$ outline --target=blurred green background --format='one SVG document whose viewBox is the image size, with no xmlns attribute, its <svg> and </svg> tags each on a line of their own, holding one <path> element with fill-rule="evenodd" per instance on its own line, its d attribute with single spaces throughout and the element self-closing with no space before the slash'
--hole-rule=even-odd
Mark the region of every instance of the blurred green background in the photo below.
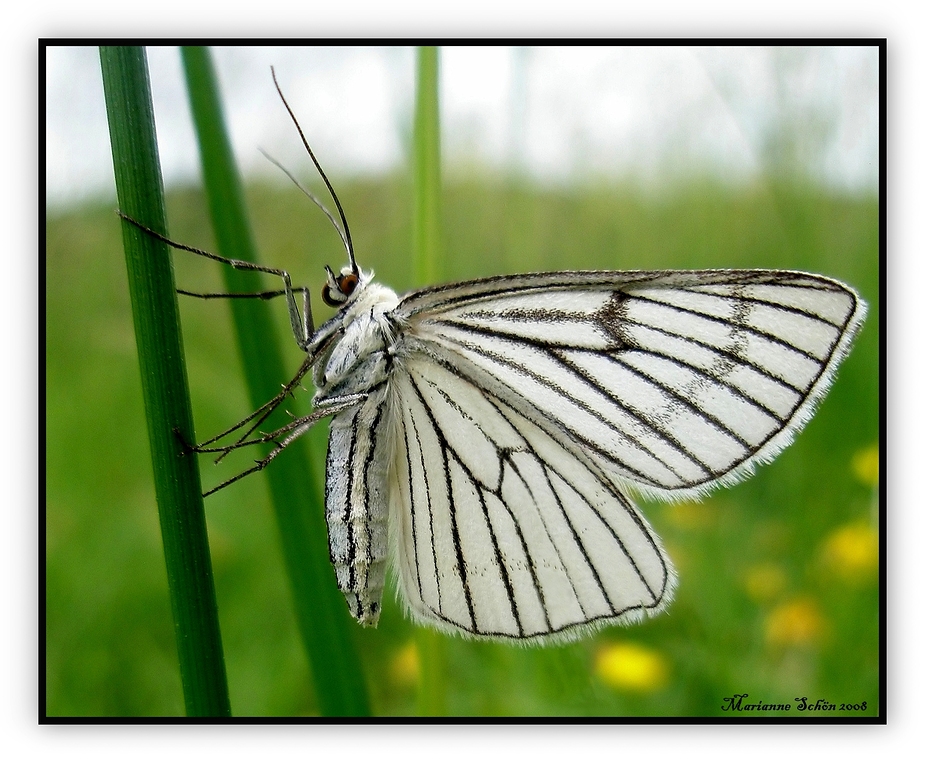
<svg viewBox="0 0 925 763">
<path fill-rule="evenodd" d="M 824 273 L 853 285 L 870 304 L 868 320 L 825 402 L 792 447 L 743 484 L 716 492 L 700 503 L 646 504 L 643 509 L 676 563 L 681 583 L 669 612 L 639 626 L 609 629 L 574 645 L 530 649 L 438 636 L 445 713 L 453 715 L 656 716 L 746 716 L 747 712 L 724 713 L 725 698 L 748 693 L 748 702 L 793 703 L 796 717 L 876 715 L 880 711 L 879 484 L 879 201 L 875 193 L 839 193 L 792 172 L 795 153 L 770 147 L 761 180 L 729 186 L 691 172 L 681 181 L 655 186 L 604 180 L 545 186 L 473 166 L 456 166 L 445 175 L 443 280 L 553 269 L 748 267 L 791 268 Z M 121 238 L 113 201 L 52 210 L 46 218 L 46 399 L 45 672 L 48 715 L 119 716 L 182 715 L 183 702 L 152 480 Z M 315 715 L 315 690 L 296 626 L 274 518 L 262 475 L 255 475 L 207 499 L 206 507 L 232 708 L 235 715 Z M 247 188 L 255 234 L 264 262 L 290 270 L 295 281 L 313 287 L 316 325 L 332 313 L 318 299 L 324 263 L 338 269 L 344 258 L 340 240 L 322 215 L 294 188 L 252 184 Z M 182 298 L 180 305 L 197 434 L 203 440 L 250 413 L 226 304 Z M 412 200 L 407 174 L 342 179 L 328 166 L 349 218 L 359 262 L 399 292 L 414 287 L 410 263 Z M 353 629 L 376 715 L 415 714 L 421 664 L 414 631 L 389 593 L 378 630 Z M 175 187 L 168 192 L 170 235 L 179 242 L 214 250 L 205 203 L 197 188 Z M 222 291 L 217 265 L 178 251 L 174 255 L 177 285 L 195 291 Z M 202 459 L 204 487 L 212 487 L 250 464 L 250 455 L 238 453 L 217 467 Z M 327 426 L 309 433 L 321 475 Z M 797 697 L 825 701 L 835 709 L 798 711 Z M 281 335 L 290 335 L 284 303 L 274 304 Z M 293 373 L 302 359 L 294 341 L 287 344 Z M 309 389 L 293 404 L 308 410 Z"/>
<path fill-rule="evenodd" d="M 664 616 L 632 628 L 608 630 L 579 644 L 540 650 L 444 638 L 447 713 L 467 715 L 718 715 L 725 696 L 747 692 L 751 700 L 780 703 L 804 696 L 837 704 L 866 702 L 866 715 L 878 712 L 878 433 L 879 283 L 877 198 L 838 197 L 805 188 L 767 186 L 737 190 L 695 182 L 656 198 L 628 185 L 555 192 L 472 177 L 447 184 L 444 211 L 447 280 L 505 272 L 569 268 L 780 267 L 822 272 L 853 284 L 870 303 L 870 316 L 828 397 L 796 443 L 749 481 L 695 504 L 647 505 L 646 514 L 664 540 L 681 575 L 676 601 Z M 174 715 L 183 709 L 154 496 L 118 221 L 107 204 L 51 216 L 47 223 L 46 296 L 47 429 L 46 636 L 47 712 L 52 715 Z M 274 522 L 259 474 L 207 499 L 207 512 L 233 711 L 236 715 L 311 714 L 315 708 L 308 667 L 295 628 Z M 181 299 L 183 330 L 198 435 L 209 436 L 249 413 L 225 303 Z M 342 260 L 335 233 L 297 191 L 254 186 L 249 192 L 257 237 L 266 261 L 290 269 L 299 283 L 320 284 L 322 264 Z M 362 264 L 398 290 L 409 288 L 410 191 L 401 178 L 338 184 Z M 378 631 L 355 630 L 376 714 L 413 714 L 418 670 L 413 630 L 389 595 Z M 168 198 L 171 233 L 177 240 L 208 248 L 212 245 L 202 200 L 195 190 L 176 190 Z M 214 265 L 176 252 L 177 283 L 188 289 L 221 290 Z M 208 487 L 235 473 L 244 461 L 213 467 L 205 460 L 202 477 Z M 313 431 L 317 453 L 324 453 L 325 425 Z M 277 308 L 281 332 L 288 330 L 282 302 Z M 291 369 L 297 369 L 300 354 L 292 342 Z"/>
</svg>

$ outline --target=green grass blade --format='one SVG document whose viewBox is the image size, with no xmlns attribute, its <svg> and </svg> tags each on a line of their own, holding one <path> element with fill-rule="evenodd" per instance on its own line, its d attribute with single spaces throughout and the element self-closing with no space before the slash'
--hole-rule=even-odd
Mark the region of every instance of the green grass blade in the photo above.
<svg viewBox="0 0 925 763">
<path fill-rule="evenodd" d="M 184 363 L 172 266 L 167 247 L 123 221 L 123 237 L 158 506 L 186 711 L 189 716 L 227 716 L 231 714 L 197 460 L 184 455 L 174 430 L 192 440 L 192 418 Z M 100 47 L 100 56 L 120 210 L 153 229 L 166 232 L 163 194 L 146 61 L 143 49 L 136 47 Z"/>
<path fill-rule="evenodd" d="M 440 277 L 441 239 L 441 179 L 439 101 L 438 85 L 439 73 L 439 60 L 437 47 L 419 47 L 417 59 L 417 80 L 413 145 L 414 200 L 413 245 L 414 274 L 417 287 L 435 284 Z"/>
<path fill-rule="evenodd" d="M 439 55 L 436 47 L 420 47 L 417 56 L 417 81 L 413 140 L 414 174 L 413 267 L 417 287 L 436 283 L 440 277 L 441 237 L 441 190 L 439 102 Z M 418 713 L 423 716 L 439 716 L 445 714 L 444 637 L 436 631 L 418 628 L 416 638 L 421 669 L 418 697 Z"/>
<path fill-rule="evenodd" d="M 354 625 L 336 583 L 327 548 L 320 483 L 312 465 L 323 460 L 321 454 L 313 454 L 305 437 L 289 446 L 265 472 L 270 485 L 300 631 L 312 669 L 320 712 L 328 716 L 363 716 L 371 712 L 360 662 L 352 635 Z M 207 49 L 190 46 L 183 49 L 183 60 L 191 105 L 199 141 L 205 183 L 219 251 L 225 257 L 257 261 L 242 190 L 224 124 L 216 77 Z M 295 369 L 286 369 L 267 303 L 260 300 L 230 300 L 251 402 L 255 409 L 274 396 Z M 256 273 L 222 268 L 228 292 L 254 292 L 268 287 Z M 264 426 L 268 430 L 288 422 L 284 411 L 277 411 Z M 271 86 L 269 70 L 266 83 Z"/>
</svg>

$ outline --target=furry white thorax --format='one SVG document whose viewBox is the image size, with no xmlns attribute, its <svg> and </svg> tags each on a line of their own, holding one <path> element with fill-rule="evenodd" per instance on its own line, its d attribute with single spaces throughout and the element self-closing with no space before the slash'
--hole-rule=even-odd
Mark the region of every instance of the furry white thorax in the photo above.
<svg viewBox="0 0 925 763">
<path fill-rule="evenodd" d="M 336 316 L 319 328 L 312 343 L 317 346 L 333 340 L 333 345 L 327 355 L 325 362 L 316 364 L 314 382 L 317 390 L 314 401 L 316 406 L 323 405 L 326 400 L 339 395 L 363 392 L 382 378 L 374 372 L 381 363 L 369 364 L 370 359 L 383 352 L 394 338 L 387 314 L 397 306 L 399 298 L 393 290 L 372 280 L 374 273 L 361 271 L 360 281 L 350 299 Z M 338 339 L 333 337 L 338 333 L 343 335 Z"/>
</svg>

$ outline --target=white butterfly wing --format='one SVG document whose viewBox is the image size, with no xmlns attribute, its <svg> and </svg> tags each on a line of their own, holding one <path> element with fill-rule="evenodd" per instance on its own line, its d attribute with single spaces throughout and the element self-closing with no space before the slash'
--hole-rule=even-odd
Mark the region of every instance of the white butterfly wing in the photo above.
<svg viewBox="0 0 925 763">
<path fill-rule="evenodd" d="M 865 306 L 853 291 L 839 282 L 816 275 L 786 271 L 632 271 L 526 275 L 433 289 L 409 295 L 395 311 L 409 322 L 408 333 L 420 347 L 451 367 L 462 368 L 472 381 L 528 416 L 542 415 L 542 426 L 566 447 L 583 451 L 607 473 L 659 497 L 701 494 L 719 481 L 734 482 L 748 472 L 755 462 L 773 459 L 810 417 L 864 317 Z"/>
<path fill-rule="evenodd" d="M 811 415 L 864 317 L 864 305 L 853 291 L 836 281 L 808 274 L 780 271 L 665 271 L 537 274 L 438 287 L 408 295 L 393 313 L 400 328 L 388 404 L 392 458 L 390 485 L 392 556 L 404 600 L 414 617 L 436 626 L 479 636 L 534 640 L 576 637 L 592 625 L 628 621 L 664 608 L 676 579 L 658 538 L 621 490 L 623 484 L 669 498 L 700 493 L 718 483 L 738 480 L 757 461 L 773 459 Z"/>
<path fill-rule="evenodd" d="M 405 602 L 412 616 L 437 627 L 480 636 L 524 640 L 580 635 L 591 622 L 637 620 L 645 610 L 660 610 L 669 600 L 675 577 L 654 533 L 625 496 L 598 473 L 597 467 L 556 442 L 538 424 L 434 359 L 419 355 L 394 377 L 399 435 L 395 438 L 391 493 L 392 556 Z"/>
</svg>

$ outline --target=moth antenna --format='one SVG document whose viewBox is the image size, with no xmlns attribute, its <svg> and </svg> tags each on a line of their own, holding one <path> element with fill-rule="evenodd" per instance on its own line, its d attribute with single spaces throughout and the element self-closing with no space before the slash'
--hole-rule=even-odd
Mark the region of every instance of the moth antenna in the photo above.
<svg viewBox="0 0 925 763">
<path fill-rule="evenodd" d="M 318 197 L 300 183 L 295 176 L 278 161 L 264 150 L 258 147 L 258 149 L 264 156 L 268 160 L 283 172 L 303 194 L 304 194 L 324 213 L 338 233 L 349 254 L 349 248 L 347 240 L 341 227 L 332 214 Z"/>
<path fill-rule="evenodd" d="M 350 267 L 354 274 L 359 275 L 359 270 L 357 266 L 348 223 L 343 209 L 338 197 L 309 144 L 301 128 L 278 83 L 275 72 L 275 68 L 271 66 L 271 72 L 275 87 L 300 136 L 302 142 L 334 201 L 343 225 L 343 231 Z"/>
</svg>

